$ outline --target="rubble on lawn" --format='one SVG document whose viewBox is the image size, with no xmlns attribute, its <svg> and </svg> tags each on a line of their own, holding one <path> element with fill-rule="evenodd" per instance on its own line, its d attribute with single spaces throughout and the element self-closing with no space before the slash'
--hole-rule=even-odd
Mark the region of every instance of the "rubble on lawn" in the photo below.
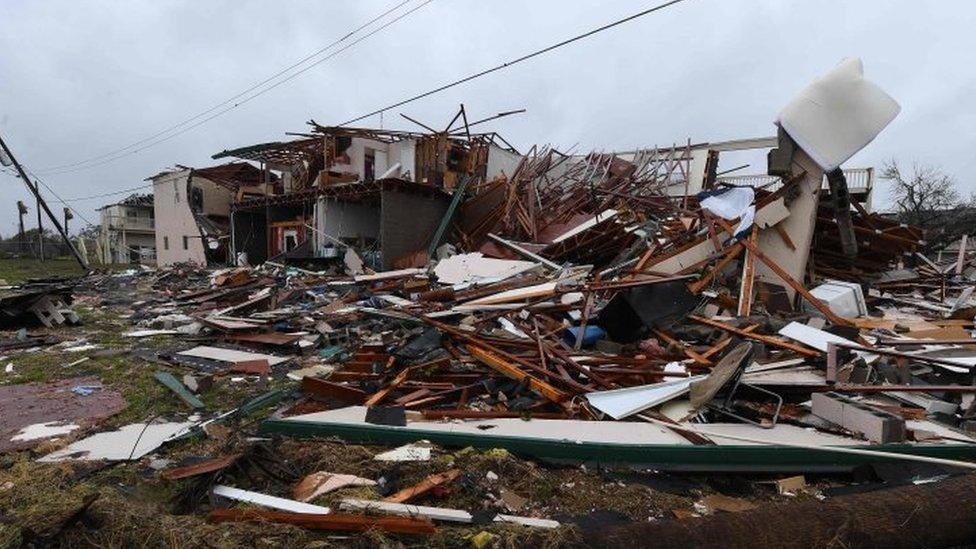
<svg viewBox="0 0 976 549">
<path fill-rule="evenodd" d="M 316 530 L 430 535 L 443 527 L 516 525 L 543 530 L 596 519 L 527 494 L 515 475 L 477 470 L 472 453 L 508 467 L 558 463 L 585 476 L 595 464 L 603 471 L 629 471 L 652 483 L 676 473 L 765 475 L 770 494 L 785 498 L 816 489 L 800 476 L 909 465 L 952 476 L 976 468 L 975 300 L 976 260 L 964 239 L 947 251 L 928 250 L 921 230 L 870 213 L 837 182 L 837 166 L 878 134 L 895 113 L 848 113 L 857 143 L 824 143 L 824 128 L 802 115 L 803 101 L 784 110 L 769 156 L 769 186 L 727 186 L 716 172 L 719 154 L 742 143 L 647 149 L 627 154 L 566 155 L 546 146 L 531 150 L 509 176 L 485 180 L 466 172 L 438 233 L 404 258 L 383 258 L 372 265 L 398 263 L 399 268 L 374 270 L 357 258 L 377 254 L 340 241 L 332 262 L 275 261 L 213 270 L 186 266 L 89 276 L 76 291 L 101 304 L 128 309 L 117 330 L 125 349 L 150 371 L 177 411 L 92 433 L 91 427 L 119 410 L 118 396 L 88 377 L 39 386 L 2 387 L 45 408 L 0 422 L 0 450 L 48 438 L 40 462 L 155 460 L 161 482 L 187 482 L 187 508 L 207 512 L 211 522 L 274 522 Z M 49 331 L 4 335 L 0 351 L 92 355 L 114 351 L 64 331 L 61 342 Z M 663 521 L 711 513 L 762 513 L 762 502 L 698 491 Z M 301 461 L 309 437 L 323 437 L 329 451 L 378 444 L 352 461 L 359 469 L 322 459 Z M 200 439 L 216 441 L 208 455 L 165 459 L 181 445 Z M 246 397 L 233 407 L 214 403 L 207 393 L 231 385 Z M 704 152 L 710 160 L 698 188 L 691 186 L 691 158 Z M 260 470 L 268 482 L 250 483 L 252 470 Z M 132 302 L 134 286 L 147 289 Z"/>
</svg>

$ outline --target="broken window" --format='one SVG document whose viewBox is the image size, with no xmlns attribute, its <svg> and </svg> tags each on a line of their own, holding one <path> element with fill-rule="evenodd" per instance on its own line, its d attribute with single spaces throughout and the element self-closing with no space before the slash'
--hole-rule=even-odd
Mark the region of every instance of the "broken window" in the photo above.
<svg viewBox="0 0 976 549">
<path fill-rule="evenodd" d="M 294 249 L 298 246 L 298 234 L 297 230 L 291 229 L 284 231 L 284 251 L 290 251 Z"/>
<path fill-rule="evenodd" d="M 196 187 L 192 187 L 190 197 L 190 206 L 192 211 L 197 212 L 201 212 L 203 209 L 204 197 L 202 188 Z"/>
<path fill-rule="evenodd" d="M 369 148 L 365 148 L 364 161 L 363 180 L 369 182 L 375 180 L 375 159 L 376 153 L 375 149 Z"/>
</svg>

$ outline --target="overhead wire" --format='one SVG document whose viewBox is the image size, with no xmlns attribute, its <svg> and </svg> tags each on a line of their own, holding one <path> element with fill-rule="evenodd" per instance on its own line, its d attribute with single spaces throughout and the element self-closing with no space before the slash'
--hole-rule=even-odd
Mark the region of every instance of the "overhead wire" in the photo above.
<svg viewBox="0 0 976 549">
<path fill-rule="evenodd" d="M 686 0 L 671 0 L 658 5 L 575 36 L 509 61 L 459 79 L 449 83 L 400 101 L 349 120 L 338 125 L 345 126 L 432 95 L 509 67 L 594 35 L 598 33 L 650 14 L 662 10 Z"/>
<path fill-rule="evenodd" d="M 394 18 L 329 55 L 248 97 L 241 101 L 169 136 L 127 153 L 93 164 L 72 169 L 48 172 L 55 175 L 74 172 L 102 165 L 141 151 L 166 141 L 193 129 L 278 87 L 361 42 L 427 5 L 434 0 L 427 0 Z M 73 212 L 90 225 L 95 225 L 75 208 L 71 207 L 72 202 L 82 201 L 119 195 L 144 189 L 151 188 L 152 184 L 143 185 L 115 191 L 63 199 L 48 185 L 39 178 L 35 172 L 27 171 L 57 198 L 57 202 L 64 204 Z M 413 0 L 404 0 L 346 35 L 341 39 L 268 78 L 231 99 L 238 98 L 268 82 L 324 52 L 329 48 L 350 37 Z M 221 105 L 226 105 L 230 99 L 193 118 L 197 119 L 204 114 L 211 112 Z M 156 136 L 163 135 L 164 131 L 156 133 Z M 146 138 L 142 143 L 150 140 Z"/>
<path fill-rule="evenodd" d="M 384 11 L 336 40 L 267 77 L 259 82 L 195 115 L 163 129 L 140 140 L 102 154 L 69 163 L 37 169 L 42 173 L 51 172 L 90 163 L 129 150 L 182 127 L 211 113 L 259 88 L 331 49 L 383 18 L 414 0 L 403 0 L 392 7 Z"/>
<path fill-rule="evenodd" d="M 169 135 L 152 141 L 139 147 L 88 165 L 61 170 L 42 172 L 46 175 L 57 175 L 86 170 L 108 164 L 140 152 L 163 143 L 188 132 L 212 120 L 257 98 L 287 82 L 292 80 L 324 62 L 329 60 L 403 19 L 434 0 L 424 0 L 422 3 L 399 15 L 326 56 L 278 81 L 239 101 Z"/>
<path fill-rule="evenodd" d="M 456 80 L 346 121 L 338 126 L 345 126 L 424 98 L 504 69 L 626 23 L 680 3 L 686 0 L 671 0 L 614 21 L 511 60 Z M 86 166 L 69 170 L 50 172 L 56 174 L 68 173 L 95 167 L 118 160 L 164 142 L 193 129 L 229 111 L 254 99 L 291 80 L 386 28 L 428 4 L 434 0 L 425 1 L 318 61 L 233 105 L 171 135 L 107 160 Z M 63 203 L 106 197 L 151 187 L 150 184 L 123 190 L 62 200 Z M 402 6 L 405 2 L 380 15 L 379 19 Z"/>
</svg>

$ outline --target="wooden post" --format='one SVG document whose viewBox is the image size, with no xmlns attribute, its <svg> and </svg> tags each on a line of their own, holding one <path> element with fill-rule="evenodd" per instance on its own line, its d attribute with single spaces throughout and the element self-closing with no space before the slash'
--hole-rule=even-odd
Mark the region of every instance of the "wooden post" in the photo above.
<svg viewBox="0 0 976 549">
<path fill-rule="evenodd" d="M 751 312 L 752 298 L 755 269 L 755 253 L 751 251 L 747 251 L 743 267 L 740 287 L 740 291 L 737 315 L 741 317 L 749 316 Z M 758 237 L 758 227 L 754 224 L 748 237 L 751 247 L 754 248 Z"/>
</svg>

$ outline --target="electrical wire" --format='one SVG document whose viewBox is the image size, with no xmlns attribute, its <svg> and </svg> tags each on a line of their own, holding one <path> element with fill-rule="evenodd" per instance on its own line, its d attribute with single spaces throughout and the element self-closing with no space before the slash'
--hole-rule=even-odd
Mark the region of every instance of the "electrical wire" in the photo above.
<svg viewBox="0 0 976 549">
<path fill-rule="evenodd" d="M 414 0 L 402 0 L 394 6 L 383 12 L 341 37 L 259 82 L 247 88 L 233 96 L 193 116 L 161 130 L 147 137 L 124 146 L 102 154 L 65 164 L 41 168 L 38 170 L 43 173 L 56 171 L 86 164 L 124 152 L 178 129 L 200 118 L 205 116 L 259 88 L 322 54 L 350 38 L 364 29 Z"/>
<path fill-rule="evenodd" d="M 349 120 L 338 125 L 344 126 L 427 97 L 528 60 L 626 23 L 685 1 L 686 0 L 670 0 L 626 17 L 622 18 L 509 61 L 473 74 Z M 315 63 L 261 91 L 178 132 L 117 157 L 84 167 L 51 173 L 61 174 L 96 167 L 139 152 L 173 138 L 215 118 L 267 92 L 307 71 L 407 16 L 431 2 L 427 0 L 422 3 Z M 141 189 L 151 186 L 147 185 L 113 192 L 74 198 L 64 202 L 85 200 L 110 196 Z"/>
<path fill-rule="evenodd" d="M 322 63 L 331 59 L 368 38 L 385 29 L 432 2 L 434 0 L 425 0 L 425 1 L 348 44 L 297 72 L 237 102 L 167 136 L 157 139 L 139 147 L 94 163 L 83 166 L 61 170 L 56 170 L 41 172 L 47 175 L 57 175 L 86 170 L 107 164 L 138 153 L 163 143 L 188 132 L 210 121 L 259 97 L 283 84 L 288 82 L 301 75 Z"/>
<path fill-rule="evenodd" d="M 500 64 L 414 96 L 349 120 L 338 126 L 344 126 L 370 117 L 432 95 L 489 74 L 493 73 L 583 39 L 598 33 L 685 1 L 686 0 L 672 0 L 596 28 L 584 33 L 522 56 L 511 61 Z"/>
</svg>

